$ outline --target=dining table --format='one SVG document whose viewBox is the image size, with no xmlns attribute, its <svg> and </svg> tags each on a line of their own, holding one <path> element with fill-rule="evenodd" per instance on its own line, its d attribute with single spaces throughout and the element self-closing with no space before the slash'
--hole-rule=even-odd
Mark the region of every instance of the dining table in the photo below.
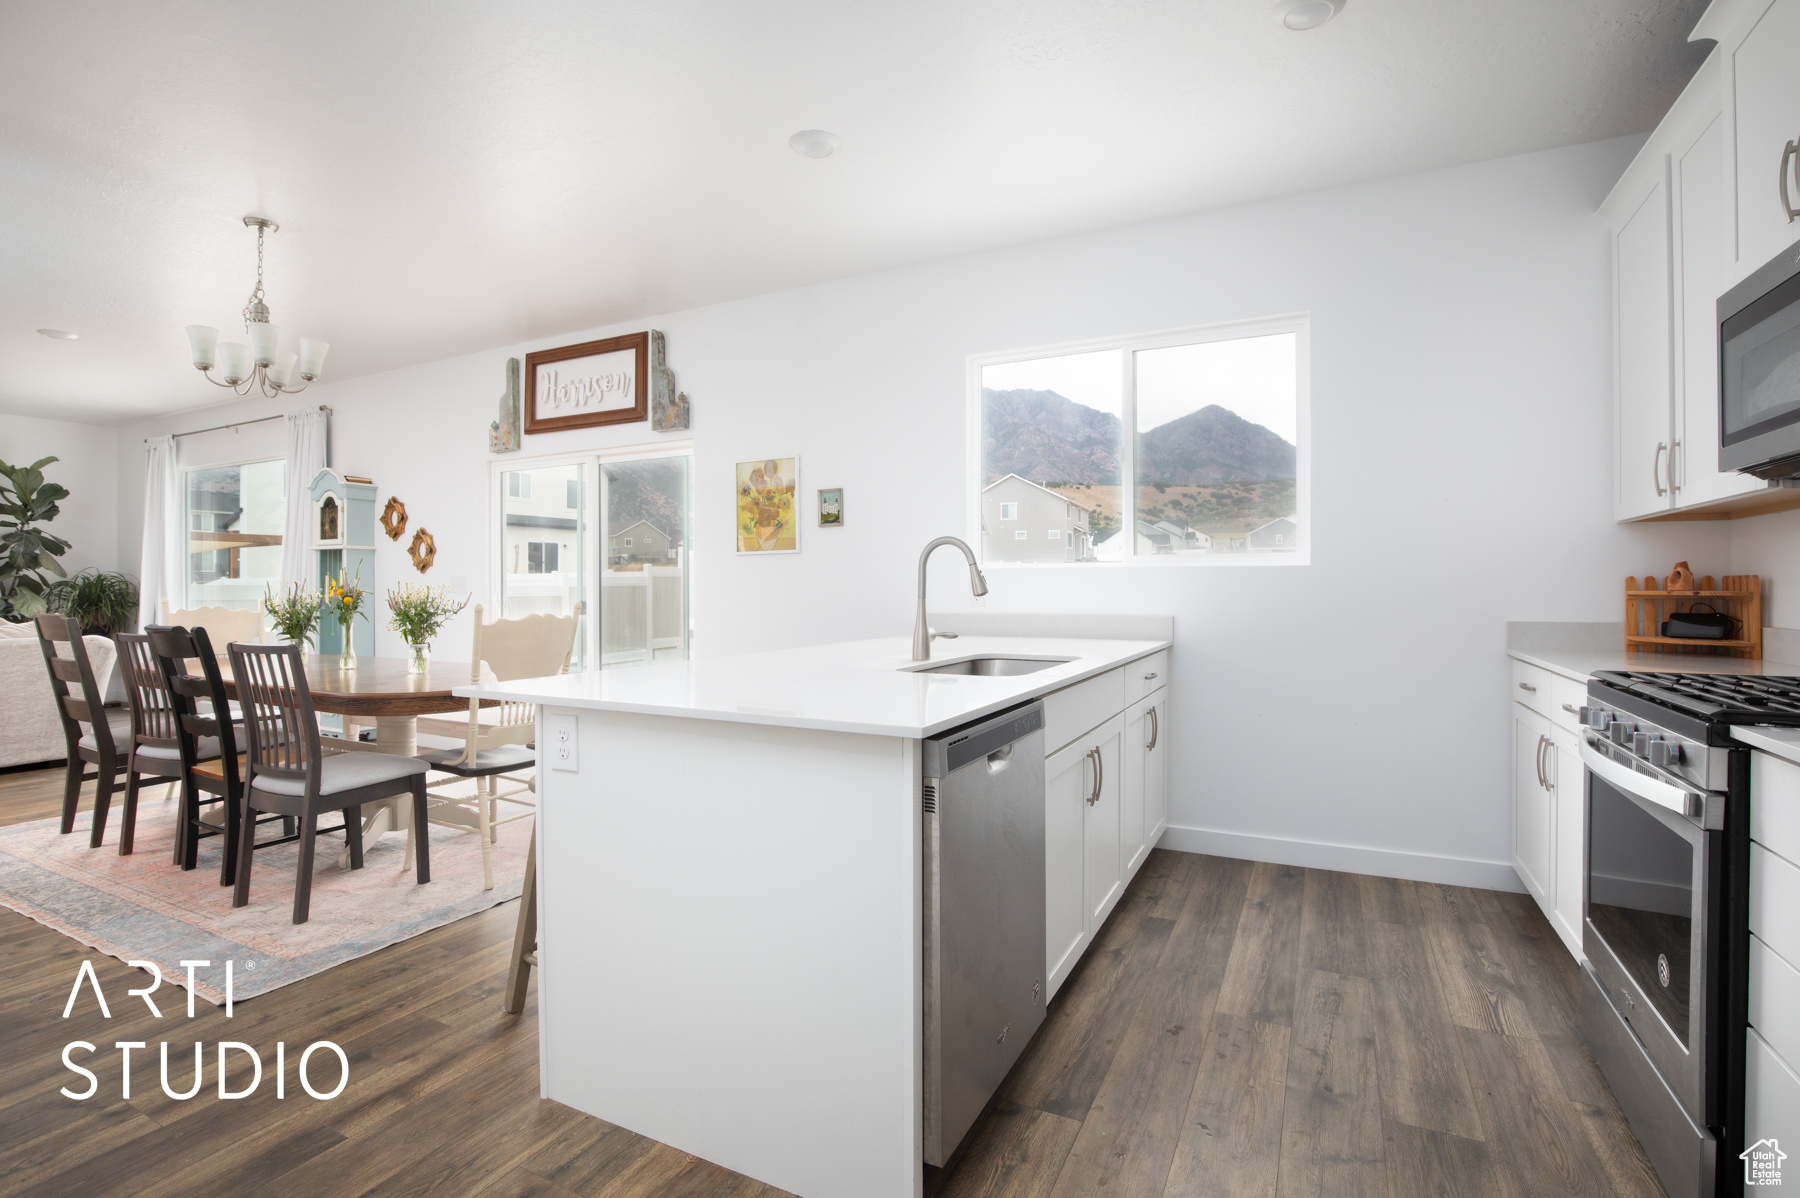
<svg viewBox="0 0 1800 1198">
<path fill-rule="evenodd" d="M 304 654 L 305 676 L 315 712 L 340 715 L 344 722 L 343 738 L 325 737 L 325 748 L 412 756 L 417 753 L 417 717 L 467 712 L 469 700 L 452 695 L 452 688 L 472 683 L 470 663 L 430 661 L 426 672 L 412 673 L 408 657 L 358 657 L 347 667 L 338 654 Z M 362 810 L 364 844 L 390 831 L 406 831 L 411 825 L 410 803 L 403 797 L 364 804 Z M 228 659 L 220 662 L 228 697 L 238 699 Z M 359 729 L 372 726 L 376 737 L 372 742 L 361 740 Z M 496 700 L 485 700 L 482 706 L 496 706 Z M 348 849 L 339 855 L 348 860 Z"/>
</svg>

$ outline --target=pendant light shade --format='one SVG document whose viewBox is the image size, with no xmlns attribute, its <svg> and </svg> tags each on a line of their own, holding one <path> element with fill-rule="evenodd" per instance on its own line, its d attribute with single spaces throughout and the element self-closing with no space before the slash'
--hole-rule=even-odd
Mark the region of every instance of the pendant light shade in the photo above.
<svg viewBox="0 0 1800 1198">
<path fill-rule="evenodd" d="M 280 355 L 276 362 L 268 368 L 267 375 L 270 381 L 278 388 L 286 389 L 291 381 L 297 359 L 297 355 L 291 351 Z"/>
<path fill-rule="evenodd" d="M 246 343 L 234 342 L 218 343 L 217 350 L 220 371 L 227 385 L 236 385 L 250 376 L 252 367 L 250 347 Z"/>
<path fill-rule="evenodd" d="M 299 342 L 299 366 L 301 377 L 309 382 L 323 374 L 323 365 L 330 344 L 325 341 L 303 337 Z"/>
<path fill-rule="evenodd" d="M 216 350 L 218 339 L 218 331 L 215 327 L 200 325 L 189 325 L 186 329 L 190 342 L 193 366 L 204 371 L 212 369 L 216 363 Z"/>
<path fill-rule="evenodd" d="M 279 346 L 280 329 L 267 322 L 249 322 L 248 327 L 255 364 L 267 368 L 275 361 Z"/>
</svg>

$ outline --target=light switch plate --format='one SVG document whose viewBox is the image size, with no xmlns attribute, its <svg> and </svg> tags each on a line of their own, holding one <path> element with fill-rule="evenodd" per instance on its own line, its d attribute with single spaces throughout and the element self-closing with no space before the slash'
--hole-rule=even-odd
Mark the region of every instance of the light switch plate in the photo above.
<svg viewBox="0 0 1800 1198">
<path fill-rule="evenodd" d="M 545 716 L 545 727 L 548 741 L 547 752 L 550 769 L 578 773 L 578 718 L 572 713 L 552 713 Z"/>
</svg>

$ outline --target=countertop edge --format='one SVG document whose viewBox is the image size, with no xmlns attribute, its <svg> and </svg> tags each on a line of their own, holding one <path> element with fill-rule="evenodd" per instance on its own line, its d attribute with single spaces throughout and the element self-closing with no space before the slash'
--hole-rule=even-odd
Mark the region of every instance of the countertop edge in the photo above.
<svg viewBox="0 0 1800 1198">
<path fill-rule="evenodd" d="M 1757 751 L 1761 751 L 1793 764 L 1800 765 L 1800 729 L 1781 729 L 1749 725 L 1733 726 L 1731 732 L 1733 739 Z M 1792 736 L 1796 739 L 1791 742 L 1782 737 L 1781 732 Z"/>
<path fill-rule="evenodd" d="M 1135 647 L 1128 655 L 1104 659 L 1102 663 L 1050 681 L 1034 683 L 1021 692 L 965 712 L 953 718 L 927 725 L 862 724 L 739 710 L 700 709 L 550 694 L 519 689 L 519 683 L 493 683 L 459 686 L 451 692 L 460 698 L 484 697 L 533 702 L 543 707 L 605 711 L 830 732 L 916 739 L 927 738 L 1080 683 L 1174 646 L 1173 640 L 1132 641 Z"/>
<path fill-rule="evenodd" d="M 1521 650 L 1509 649 L 1506 654 L 1512 659 L 1547 670 L 1575 682 L 1585 684 L 1591 680 L 1592 675 L 1588 673 Z"/>
</svg>

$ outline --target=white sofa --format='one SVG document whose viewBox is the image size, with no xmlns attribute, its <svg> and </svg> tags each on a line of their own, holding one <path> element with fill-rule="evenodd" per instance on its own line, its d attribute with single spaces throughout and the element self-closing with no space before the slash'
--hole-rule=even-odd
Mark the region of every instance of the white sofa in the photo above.
<svg viewBox="0 0 1800 1198">
<path fill-rule="evenodd" d="M 0 767 L 62 760 L 66 755 L 66 743 L 49 676 L 33 623 L 14 624 L 0 619 Z M 97 682 L 109 704 L 125 700 L 115 669 L 116 648 L 111 639 L 92 635 L 82 638 Z"/>
</svg>

